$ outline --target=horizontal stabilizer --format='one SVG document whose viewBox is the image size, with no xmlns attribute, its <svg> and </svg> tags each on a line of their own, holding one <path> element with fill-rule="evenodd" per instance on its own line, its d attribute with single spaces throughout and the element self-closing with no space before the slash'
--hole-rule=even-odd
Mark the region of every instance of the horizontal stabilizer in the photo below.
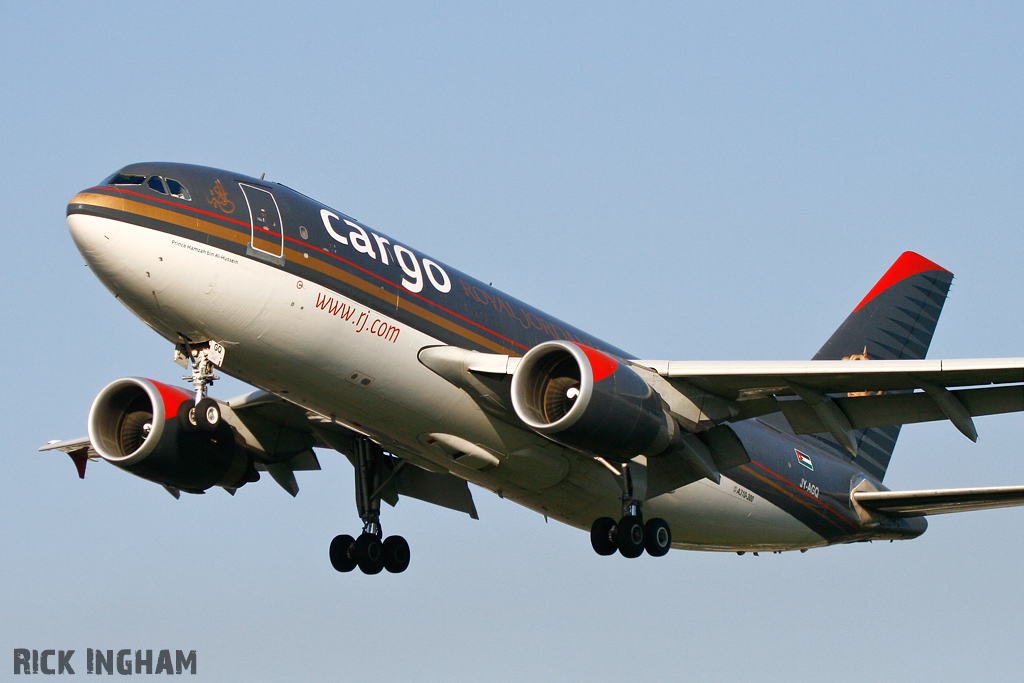
<svg viewBox="0 0 1024 683">
<path fill-rule="evenodd" d="M 857 491 L 853 493 L 853 500 L 865 509 L 892 517 L 909 517 L 1019 506 L 1024 505 L 1024 486 L 927 490 L 913 491 Z"/>
</svg>

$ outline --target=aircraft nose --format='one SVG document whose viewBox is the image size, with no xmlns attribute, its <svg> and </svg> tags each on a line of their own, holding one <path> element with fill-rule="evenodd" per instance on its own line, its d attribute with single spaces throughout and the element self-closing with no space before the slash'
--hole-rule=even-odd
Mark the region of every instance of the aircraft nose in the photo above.
<svg viewBox="0 0 1024 683">
<path fill-rule="evenodd" d="M 99 222 L 93 217 L 77 214 L 67 216 L 68 227 L 72 237 L 82 255 L 89 261 L 106 251 L 118 231 L 119 225 L 116 221 L 107 221 Z"/>
<path fill-rule="evenodd" d="M 83 193 L 73 198 L 67 209 L 67 223 L 69 231 L 80 253 L 93 273 L 110 289 L 123 295 L 145 286 L 139 282 L 140 276 L 136 255 L 132 253 L 126 231 L 127 227 L 122 221 L 97 215 L 109 206 L 106 198 Z"/>
<path fill-rule="evenodd" d="M 67 210 L 67 222 L 70 233 L 78 248 L 87 261 L 107 250 L 119 231 L 121 226 L 120 221 L 106 220 L 83 212 L 85 205 L 82 195 L 77 195 L 69 204 Z"/>
</svg>

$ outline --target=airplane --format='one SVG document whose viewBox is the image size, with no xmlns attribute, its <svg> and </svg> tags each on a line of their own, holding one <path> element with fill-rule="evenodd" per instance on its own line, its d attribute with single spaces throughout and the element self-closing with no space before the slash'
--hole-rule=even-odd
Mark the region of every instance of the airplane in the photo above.
<svg viewBox="0 0 1024 683">
<path fill-rule="evenodd" d="M 593 337 L 285 185 L 218 169 L 175 163 L 130 164 L 71 199 L 66 212 L 70 233 L 90 269 L 118 300 L 172 345 L 190 389 L 137 376 L 115 380 L 100 391 L 88 414 L 88 436 L 41 447 L 69 453 L 83 479 L 87 461 L 100 459 L 166 488 L 174 497 L 219 486 L 232 494 L 265 472 L 294 497 L 299 490 L 294 472 L 320 469 L 316 448 L 337 450 L 353 464 L 360 534 L 339 534 L 329 544 L 329 560 L 338 572 L 400 573 L 412 558 L 407 540 L 381 531 L 381 503 L 412 497 L 478 518 L 469 483 L 590 534 L 592 549 L 601 555 L 662 557 L 671 548 L 738 552 L 799 551 L 841 543 L 915 538 L 927 530 L 926 515 L 1024 504 L 1024 486 L 891 492 L 882 483 L 902 424 L 946 420 L 971 440 L 978 439 L 973 417 L 1024 410 L 1024 358 L 925 360 L 953 275 L 914 251 L 903 253 L 810 361 L 669 361 L 640 359 Z M 220 371 L 256 388 L 227 402 L 209 395 Z"/>
</svg>

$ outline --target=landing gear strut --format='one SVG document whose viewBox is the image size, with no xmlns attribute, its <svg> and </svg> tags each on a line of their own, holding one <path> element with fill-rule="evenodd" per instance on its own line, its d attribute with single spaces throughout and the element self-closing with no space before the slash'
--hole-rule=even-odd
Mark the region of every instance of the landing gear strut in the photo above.
<svg viewBox="0 0 1024 683">
<path fill-rule="evenodd" d="M 176 358 L 180 357 L 192 362 L 192 373 L 181 379 L 192 382 L 195 389 L 195 399 L 182 402 L 178 412 L 179 423 L 186 432 L 205 431 L 216 431 L 221 421 L 220 407 L 214 399 L 207 397 L 207 388 L 221 377 L 215 376 L 215 367 L 223 360 L 224 348 L 215 342 L 202 346 L 185 346 L 186 355 L 178 348 Z"/>
<path fill-rule="evenodd" d="M 603 556 L 613 555 L 617 550 L 625 558 L 637 558 L 646 551 L 650 556 L 659 557 L 665 555 L 671 547 L 671 530 L 665 519 L 653 518 L 644 523 L 642 515 L 642 500 L 646 493 L 646 481 L 642 474 L 643 470 L 636 470 L 627 463 L 618 466 L 618 480 L 623 491 L 622 498 L 622 516 L 617 523 L 612 517 L 601 517 L 594 521 L 591 528 L 591 542 L 595 552 Z M 616 470 L 610 464 L 609 469 Z"/>
<path fill-rule="evenodd" d="M 330 546 L 330 557 L 332 565 L 338 572 L 350 572 L 358 566 L 364 574 L 377 574 L 385 569 L 391 573 L 401 573 L 408 567 L 410 560 L 410 550 L 407 541 L 402 536 L 393 536 L 383 539 L 380 517 L 381 493 L 393 474 L 388 472 L 385 463 L 385 455 L 379 445 L 366 438 L 361 437 L 353 440 L 356 498 L 359 515 L 363 523 L 362 533 L 356 539 L 349 535 L 336 535 Z"/>
</svg>

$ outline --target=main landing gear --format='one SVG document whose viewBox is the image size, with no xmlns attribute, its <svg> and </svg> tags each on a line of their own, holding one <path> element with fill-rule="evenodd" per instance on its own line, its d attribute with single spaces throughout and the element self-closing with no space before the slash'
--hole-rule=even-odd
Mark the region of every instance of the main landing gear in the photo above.
<svg viewBox="0 0 1024 683">
<path fill-rule="evenodd" d="M 603 517 L 595 520 L 591 528 L 591 540 L 593 548 L 599 555 L 608 556 L 618 551 L 626 558 L 637 558 L 645 551 L 651 556 L 660 557 L 666 554 L 671 546 L 671 531 L 666 521 L 660 518 L 653 518 L 644 523 L 641 514 L 626 514 L 617 523 L 612 517 Z"/>
<path fill-rule="evenodd" d="M 634 475 L 639 474 L 626 463 L 619 466 L 619 483 L 623 490 L 622 501 L 622 517 L 616 522 L 612 517 L 601 517 L 594 521 L 591 528 L 591 542 L 594 549 L 599 555 L 608 556 L 613 554 L 617 551 L 626 558 L 637 558 L 646 551 L 650 556 L 659 557 L 666 555 L 671 546 L 671 530 L 665 519 L 653 518 L 644 523 L 641 510 L 641 500 L 646 493 L 646 481 Z"/>
<path fill-rule="evenodd" d="M 377 444 L 366 438 L 358 438 L 353 441 L 357 509 L 363 524 L 362 532 L 356 539 L 349 535 L 337 535 L 330 544 L 330 559 L 333 567 L 340 572 L 350 572 L 358 566 L 364 574 L 377 574 L 385 569 L 391 573 L 401 573 L 408 567 L 410 560 L 410 550 L 407 541 L 400 536 L 383 537 L 380 521 L 381 492 L 390 480 L 385 463 L 384 453 Z"/>
<path fill-rule="evenodd" d="M 207 431 L 216 431 L 221 423 L 221 412 L 220 407 L 215 400 L 207 396 L 207 387 L 212 385 L 219 377 L 215 375 L 214 368 L 223 360 L 224 350 L 219 344 L 212 342 L 204 346 L 186 347 L 187 355 L 181 353 L 180 347 L 175 358 L 184 357 L 191 361 L 192 367 L 191 374 L 181 379 L 192 382 L 195 389 L 195 399 L 184 401 L 179 407 L 178 416 L 181 426 L 186 432 Z"/>
</svg>

